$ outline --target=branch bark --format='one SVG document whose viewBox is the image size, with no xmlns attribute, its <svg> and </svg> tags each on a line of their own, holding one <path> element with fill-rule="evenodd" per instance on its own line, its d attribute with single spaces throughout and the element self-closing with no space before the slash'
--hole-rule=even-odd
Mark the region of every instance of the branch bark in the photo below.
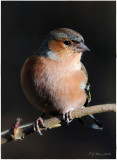
<svg viewBox="0 0 117 160">
<path fill-rule="evenodd" d="M 35 126 L 35 122 L 30 123 L 20 126 L 19 127 L 21 119 L 19 117 L 15 122 L 10 130 L 3 131 L 1 134 L 1 143 L 3 144 L 10 141 L 22 140 L 26 135 L 33 133 L 36 131 Z M 71 115 L 73 119 L 82 117 L 87 115 L 99 113 L 105 112 L 109 112 L 111 111 L 116 112 L 116 104 L 102 104 L 104 105 L 89 106 L 91 107 L 84 108 L 79 110 L 79 109 L 72 112 Z M 43 119 L 44 123 L 44 127 L 40 125 L 40 129 L 41 131 L 44 130 L 50 129 L 58 127 L 60 127 L 62 122 L 63 122 L 62 118 L 61 116 L 55 117 L 51 117 L 47 116 L 47 117 Z"/>
</svg>

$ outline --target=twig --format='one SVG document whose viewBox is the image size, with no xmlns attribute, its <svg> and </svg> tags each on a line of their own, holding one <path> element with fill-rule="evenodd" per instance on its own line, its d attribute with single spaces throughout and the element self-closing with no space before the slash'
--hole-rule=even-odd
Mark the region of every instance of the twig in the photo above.
<svg viewBox="0 0 117 160">
<path fill-rule="evenodd" d="M 19 118 L 18 118 L 10 130 L 3 131 L 1 134 L 1 143 L 3 144 L 9 141 L 18 140 L 22 140 L 24 137 L 25 136 L 32 133 L 36 131 L 35 128 L 35 122 L 26 124 L 21 126 L 19 126 L 20 124 L 21 119 Z M 79 118 L 87 115 L 99 113 L 112 111 L 115 112 L 116 112 L 116 105 L 114 104 L 103 104 L 105 105 L 100 105 L 92 106 L 85 108 L 79 110 L 79 109 L 72 112 L 71 115 L 73 119 L 75 118 Z M 56 127 L 60 127 L 61 125 L 62 120 L 61 116 L 57 116 L 59 117 L 50 117 L 43 120 L 44 122 L 44 127 L 40 126 L 40 130 L 43 131 L 41 130 L 51 129 Z"/>
</svg>

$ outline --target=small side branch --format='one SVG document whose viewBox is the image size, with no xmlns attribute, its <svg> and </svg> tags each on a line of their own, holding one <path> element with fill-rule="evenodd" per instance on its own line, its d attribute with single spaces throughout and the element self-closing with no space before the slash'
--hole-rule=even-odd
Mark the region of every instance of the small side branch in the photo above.
<svg viewBox="0 0 117 160">
<path fill-rule="evenodd" d="M 21 140 L 27 135 L 35 132 L 36 131 L 35 128 L 35 122 L 26 124 L 21 126 L 19 126 L 20 124 L 21 119 L 19 117 L 15 122 L 10 130 L 3 131 L 1 134 L 1 143 L 3 144 L 9 141 L 17 140 Z M 87 115 L 99 113 L 105 112 L 109 112 L 111 111 L 116 112 L 116 104 L 103 104 L 105 105 L 100 105 L 92 106 L 85 108 L 79 110 L 79 109 L 72 112 L 71 114 L 73 119 L 82 117 Z M 57 116 L 59 117 L 48 117 L 50 118 L 43 119 L 44 123 L 44 127 L 40 126 L 40 131 L 54 128 L 59 127 L 61 126 L 61 122 L 63 121 L 61 117 L 62 116 Z"/>
</svg>

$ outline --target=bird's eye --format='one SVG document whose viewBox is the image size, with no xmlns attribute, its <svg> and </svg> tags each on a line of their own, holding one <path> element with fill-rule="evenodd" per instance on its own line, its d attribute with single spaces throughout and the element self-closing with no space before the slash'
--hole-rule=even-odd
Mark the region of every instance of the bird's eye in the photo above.
<svg viewBox="0 0 117 160">
<path fill-rule="evenodd" d="M 70 45 L 71 43 L 71 42 L 67 40 L 63 42 L 65 45 Z"/>
</svg>

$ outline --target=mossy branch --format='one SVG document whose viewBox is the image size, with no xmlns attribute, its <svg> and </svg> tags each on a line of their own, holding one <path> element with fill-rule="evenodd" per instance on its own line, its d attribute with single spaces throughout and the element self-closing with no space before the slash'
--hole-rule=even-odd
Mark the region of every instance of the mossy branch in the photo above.
<svg viewBox="0 0 117 160">
<path fill-rule="evenodd" d="M 20 124 L 21 119 L 19 117 L 15 122 L 10 130 L 3 131 L 1 134 L 1 143 L 3 144 L 9 141 L 12 141 L 21 140 L 27 135 L 35 132 L 36 131 L 35 128 L 35 122 L 26 124 L 24 125 L 19 126 Z M 79 110 L 79 109 L 72 112 L 71 115 L 73 119 L 82 117 L 87 115 L 99 113 L 105 112 L 109 112 L 111 111 L 116 112 L 116 104 L 102 104 L 104 105 L 89 106 L 91 107 L 84 108 Z M 44 127 L 40 125 L 40 129 L 41 131 L 44 130 L 50 129 L 54 128 L 59 127 L 61 126 L 61 122 L 63 122 L 62 117 L 60 116 L 56 117 L 49 117 L 49 118 L 47 117 L 43 119 L 44 123 Z"/>
</svg>

